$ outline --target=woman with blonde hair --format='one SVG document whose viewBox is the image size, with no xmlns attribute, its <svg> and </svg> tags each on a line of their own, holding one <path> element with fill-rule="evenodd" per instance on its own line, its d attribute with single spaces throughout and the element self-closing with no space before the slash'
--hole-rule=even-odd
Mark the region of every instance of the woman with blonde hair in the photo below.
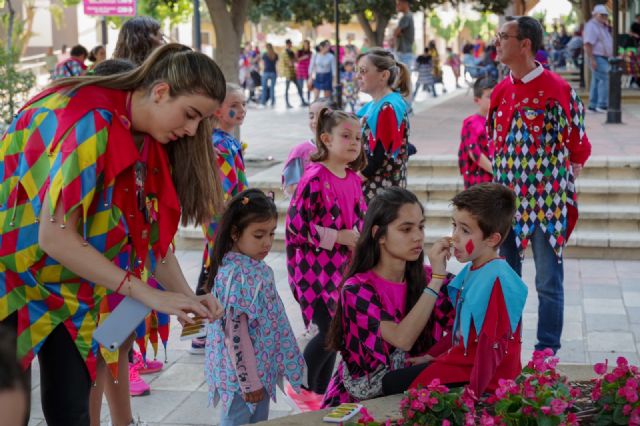
<svg viewBox="0 0 640 426">
<path fill-rule="evenodd" d="M 365 179 L 363 183 L 363 191 L 368 202 L 374 197 L 380 188 L 393 186 L 406 187 L 407 175 L 407 164 L 409 153 L 409 129 L 408 106 L 406 100 L 411 96 L 411 79 L 409 70 L 405 65 L 397 61 L 392 53 L 380 48 L 373 48 L 358 56 L 357 79 L 361 91 L 370 95 L 373 99 L 359 110 L 357 114 L 362 120 L 362 137 L 367 159 L 367 167 L 361 172 Z"/>
<path fill-rule="evenodd" d="M 97 306 L 108 291 L 126 295 L 156 310 L 178 316 L 181 322 L 193 323 L 190 313 L 214 320 L 222 314 L 220 304 L 210 295 L 196 296 L 190 288 L 170 247 L 179 223 L 206 223 L 222 204 L 219 175 L 209 166 L 215 159 L 210 140 L 209 119 L 225 97 L 225 81 L 221 71 L 212 59 L 183 45 L 173 44 L 158 48 L 139 68 L 110 76 L 86 76 L 60 80 L 28 102 L 18 114 L 0 144 L 0 236 L 2 243 L 0 256 L 0 321 L 17 333 L 18 358 L 26 369 L 37 354 L 40 362 L 43 413 L 48 425 L 89 425 L 89 390 L 95 377 L 96 355 L 92 337 L 97 321 Z M 146 266 L 167 291 L 151 288 L 141 279 L 141 272 Z"/>
</svg>

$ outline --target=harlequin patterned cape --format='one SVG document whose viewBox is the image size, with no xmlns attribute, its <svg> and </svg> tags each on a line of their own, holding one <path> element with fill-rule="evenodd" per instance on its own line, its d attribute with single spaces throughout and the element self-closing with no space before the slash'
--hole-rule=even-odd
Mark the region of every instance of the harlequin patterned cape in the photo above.
<svg viewBox="0 0 640 426">
<path fill-rule="evenodd" d="M 42 251 L 38 244 L 38 220 L 46 193 L 49 198 L 51 217 L 57 205 L 61 205 L 66 219 L 73 210 L 81 209 L 81 218 L 78 230 L 88 244 L 122 267 L 129 266 L 138 276 L 148 255 L 161 258 L 165 256 L 178 225 L 180 214 L 179 202 L 172 183 L 166 152 L 160 144 L 151 140 L 147 162 L 148 174 L 145 184 L 146 199 L 157 206 L 157 217 L 162 220 L 149 224 L 138 207 L 133 166 L 139 159 L 139 152 L 132 138 L 126 104 L 127 92 L 89 86 L 70 93 L 59 89 L 49 89 L 32 100 L 20 111 L 3 138 L 0 147 L 0 321 L 16 311 L 18 316 L 17 342 L 19 359 L 26 369 L 54 327 L 64 324 L 86 364 L 91 378 L 95 378 L 96 344 L 91 340 L 95 327 L 99 302 L 106 293 L 106 289 L 77 276 Z"/>
<path fill-rule="evenodd" d="M 426 386 L 435 378 L 439 378 L 442 384 L 467 383 L 478 397 L 487 390 L 494 391 L 500 379 L 514 379 L 521 371 L 521 320 L 528 292 L 527 286 L 504 259 L 494 259 L 475 269 L 469 263 L 449 285 L 447 289 L 450 298 L 456 306 L 456 315 L 452 335 L 432 347 L 428 353 L 436 358 L 412 383 L 411 387 Z"/>
<path fill-rule="evenodd" d="M 344 362 L 339 365 L 331 380 L 323 401 L 323 407 L 340 405 L 341 403 L 358 402 L 344 387 L 343 374 L 350 374 L 355 378 L 371 374 L 382 365 L 390 367 L 391 363 L 389 355 L 396 349 L 383 339 L 379 327 L 380 321 L 392 321 L 399 324 L 407 314 L 398 307 L 390 308 L 390 303 L 380 294 L 369 280 L 369 271 L 351 276 L 341 289 L 342 319 L 344 334 L 344 349 L 340 351 Z M 420 338 L 424 342 L 436 343 L 449 338 L 454 322 L 455 311 L 451 302 L 444 290 L 452 277 L 451 275 L 445 280 L 443 289 L 438 296 L 431 316 Z M 425 266 L 426 280 L 425 286 L 431 281 L 432 267 Z M 411 356 L 423 355 L 411 351 Z M 344 367 L 346 362 L 348 372 Z"/>
<path fill-rule="evenodd" d="M 513 228 L 519 252 L 523 253 L 534 230 L 539 226 L 559 258 L 578 219 L 577 198 L 574 175 L 571 164 L 585 164 L 591 152 L 591 146 L 585 133 L 583 104 L 574 90 L 559 76 L 547 70 L 543 70 L 538 63 L 539 68 L 532 72 L 534 78 L 526 83 L 515 81 L 509 76 L 496 86 L 492 94 L 487 123 L 487 133 L 495 142 L 494 180 L 513 189 L 516 195 L 516 212 Z"/>
</svg>

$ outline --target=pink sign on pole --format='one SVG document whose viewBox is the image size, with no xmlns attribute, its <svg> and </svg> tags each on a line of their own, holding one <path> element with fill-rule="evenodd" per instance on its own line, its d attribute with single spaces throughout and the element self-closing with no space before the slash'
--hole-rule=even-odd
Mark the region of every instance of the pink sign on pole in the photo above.
<svg viewBox="0 0 640 426">
<path fill-rule="evenodd" d="M 136 12 L 136 0 L 83 0 L 84 10 L 85 15 L 100 16 L 135 16 Z"/>
</svg>

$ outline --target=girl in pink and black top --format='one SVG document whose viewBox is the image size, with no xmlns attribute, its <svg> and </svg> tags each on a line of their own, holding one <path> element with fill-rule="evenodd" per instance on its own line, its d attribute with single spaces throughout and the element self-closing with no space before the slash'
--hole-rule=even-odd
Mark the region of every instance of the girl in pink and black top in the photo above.
<svg viewBox="0 0 640 426">
<path fill-rule="evenodd" d="M 317 153 L 311 157 L 312 162 L 307 168 L 297 187 L 289 208 L 286 220 L 286 248 L 289 283 L 296 299 L 300 305 L 304 321 L 307 328 L 313 323 L 318 327 L 318 333 L 307 345 L 304 355 L 308 368 L 308 386 L 301 394 L 292 396 L 303 409 L 317 409 L 331 377 L 335 360 L 335 352 L 325 350 L 325 337 L 338 300 L 338 288 L 361 229 L 366 206 L 361 187 L 361 180 L 357 173 L 364 167 L 365 159 L 360 137 L 361 129 L 355 115 L 323 108 L 319 114 L 316 135 Z"/>
<path fill-rule="evenodd" d="M 403 392 L 427 365 L 416 365 L 420 359 L 416 357 L 424 352 L 450 332 L 454 318 L 453 306 L 441 288 L 446 284 L 449 278 L 445 268 L 449 253 L 449 240 L 444 238 L 435 243 L 428 253 L 431 267 L 424 265 L 424 209 L 414 194 L 404 189 L 394 187 L 381 190 L 369 205 L 362 233 L 355 250 L 352 263 L 340 292 L 338 307 L 328 337 L 329 346 L 341 353 L 342 361 L 332 379 L 324 398 L 323 406 L 332 406 Z"/>
</svg>

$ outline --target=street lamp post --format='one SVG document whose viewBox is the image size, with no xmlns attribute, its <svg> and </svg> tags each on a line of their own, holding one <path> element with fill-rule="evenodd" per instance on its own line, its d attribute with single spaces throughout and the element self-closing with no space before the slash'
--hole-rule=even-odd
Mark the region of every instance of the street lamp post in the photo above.
<svg viewBox="0 0 640 426">
<path fill-rule="evenodd" d="M 621 90 L 622 60 L 618 55 L 619 0 L 613 0 L 613 29 L 612 33 L 613 43 L 613 54 L 609 61 L 610 65 L 609 78 L 609 97 L 606 123 L 611 124 L 617 124 L 621 123 Z"/>
<path fill-rule="evenodd" d="M 339 109 L 343 108 L 342 107 L 342 86 L 340 80 L 340 47 L 339 24 L 340 15 L 339 10 L 339 0 L 334 0 L 335 26 L 336 45 L 335 66 L 335 71 L 336 81 L 334 93 L 334 101 Z"/>
<path fill-rule="evenodd" d="M 200 0 L 194 0 L 193 28 L 193 46 L 196 51 L 201 52 L 202 48 L 201 37 L 201 33 L 200 10 Z"/>
</svg>

